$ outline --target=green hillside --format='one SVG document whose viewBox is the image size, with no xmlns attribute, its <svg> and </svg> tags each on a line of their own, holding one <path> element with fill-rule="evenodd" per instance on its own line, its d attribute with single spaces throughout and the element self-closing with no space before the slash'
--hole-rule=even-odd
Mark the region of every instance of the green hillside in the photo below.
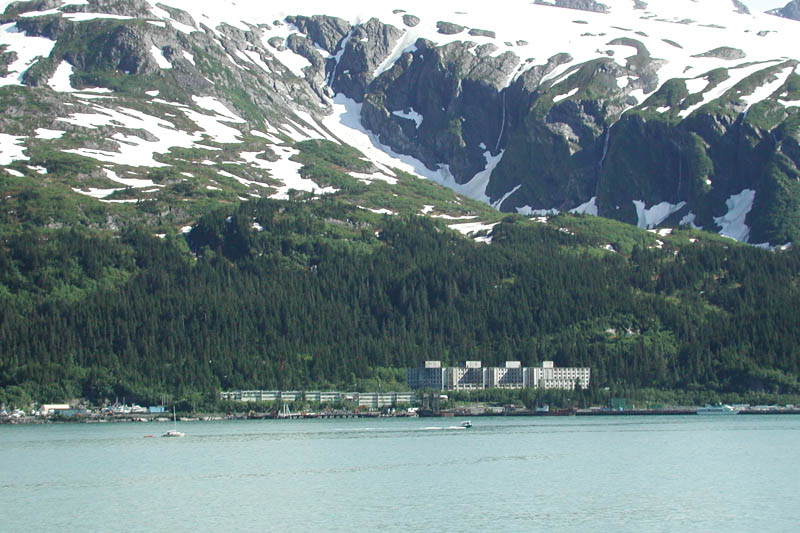
<svg viewBox="0 0 800 533">
<path fill-rule="evenodd" d="M 71 229 L 5 224 L 0 252 L 0 389 L 5 400 L 27 398 L 48 402 L 73 397 L 155 400 L 162 395 L 215 397 L 217 390 L 239 388 L 347 388 L 383 373 L 402 380 L 402 374 L 385 370 L 416 365 L 425 359 L 440 359 L 449 364 L 476 358 L 489 365 L 517 359 L 529 366 L 546 359 L 561 365 L 584 365 L 592 367 L 592 389 L 784 393 L 798 393 L 797 373 L 800 368 L 800 252 L 769 252 L 694 231 L 677 231 L 664 238 L 615 221 L 567 215 L 543 224 L 510 215 L 494 228 L 491 245 L 468 240 L 435 220 L 417 216 L 379 216 L 333 197 L 313 202 L 260 200 L 219 208 L 200 218 L 187 235 L 172 229 L 159 239 L 147 225 L 133 225 L 117 234 L 85 227 Z M 602 248 L 610 243 L 619 253 Z"/>
</svg>

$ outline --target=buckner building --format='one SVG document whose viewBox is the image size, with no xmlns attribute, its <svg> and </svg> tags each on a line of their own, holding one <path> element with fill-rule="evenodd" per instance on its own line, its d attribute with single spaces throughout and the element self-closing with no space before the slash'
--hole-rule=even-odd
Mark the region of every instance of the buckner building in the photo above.
<svg viewBox="0 0 800 533">
<path fill-rule="evenodd" d="M 519 389 L 524 388 L 573 390 L 576 386 L 584 389 L 588 388 L 590 379 L 590 367 L 556 367 L 552 361 L 544 361 L 539 367 L 522 367 L 520 361 L 507 361 L 503 367 L 483 367 L 481 361 L 466 361 L 464 366 L 452 367 L 443 367 L 440 361 L 425 361 L 423 366 L 407 369 L 407 384 L 413 389 L 458 390 L 475 390 L 493 388 Z"/>
</svg>

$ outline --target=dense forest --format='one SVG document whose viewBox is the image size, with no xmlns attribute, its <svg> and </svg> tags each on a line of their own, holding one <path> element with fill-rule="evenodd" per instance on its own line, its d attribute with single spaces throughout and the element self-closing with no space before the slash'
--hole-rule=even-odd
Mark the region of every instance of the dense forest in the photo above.
<svg viewBox="0 0 800 533">
<path fill-rule="evenodd" d="M 587 236 L 510 215 L 494 228 L 490 245 L 466 239 L 427 217 L 381 217 L 335 200 L 297 201 L 258 200 L 207 214 L 186 234 L 154 236 L 138 226 L 116 234 L 84 228 L 19 228 L 3 236 L 0 252 L 0 401 L 27 398 L 42 402 L 82 396 L 92 400 L 119 397 L 148 402 L 164 396 L 213 398 L 219 390 L 242 388 L 313 389 L 357 387 L 360 379 L 403 375 L 392 371 L 437 358 L 452 366 L 470 358 L 492 365 L 515 359 L 532 366 L 543 360 L 592 367 L 592 388 L 797 393 L 800 362 L 800 251 L 771 252 L 720 239 L 657 247 L 634 245 L 628 254 L 602 250 Z"/>
</svg>

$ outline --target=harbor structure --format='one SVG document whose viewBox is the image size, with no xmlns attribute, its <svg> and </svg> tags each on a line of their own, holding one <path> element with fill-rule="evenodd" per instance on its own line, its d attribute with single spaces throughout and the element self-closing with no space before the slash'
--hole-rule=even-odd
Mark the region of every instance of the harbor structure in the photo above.
<svg viewBox="0 0 800 533">
<path fill-rule="evenodd" d="M 39 407 L 38 414 L 42 416 L 47 416 L 54 415 L 58 411 L 63 411 L 71 409 L 69 404 L 44 404 Z"/>
<path fill-rule="evenodd" d="M 525 388 L 574 390 L 577 386 L 584 390 L 589 386 L 591 371 L 589 367 L 556 367 L 552 361 L 545 361 L 538 367 L 523 367 L 519 361 L 506 361 L 503 367 L 483 367 L 481 361 L 466 361 L 463 366 L 453 367 L 443 367 L 440 361 L 425 361 L 421 367 L 407 369 L 407 383 L 411 389 L 456 390 L 479 390 L 491 388 L 520 389 Z"/>
</svg>

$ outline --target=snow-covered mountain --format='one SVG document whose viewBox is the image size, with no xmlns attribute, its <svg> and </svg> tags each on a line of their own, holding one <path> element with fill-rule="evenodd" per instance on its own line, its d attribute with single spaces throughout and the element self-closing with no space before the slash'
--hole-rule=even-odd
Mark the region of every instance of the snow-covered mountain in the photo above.
<svg viewBox="0 0 800 533">
<path fill-rule="evenodd" d="M 374 190 L 367 209 L 398 214 L 410 204 L 392 201 L 391 187 L 412 175 L 428 178 L 503 211 L 539 216 L 568 211 L 611 217 L 647 228 L 685 223 L 748 242 L 778 245 L 791 241 L 800 229 L 800 114 L 800 24 L 786 18 L 750 12 L 738 0 L 507 0 L 500 4 L 476 0 L 382 3 L 299 0 L 295 2 L 154 0 L 38 0 L 0 4 L 0 75 L 0 163 L 6 175 L 19 179 L 48 180 L 104 202 L 193 201 L 210 198 L 287 197 L 295 190 L 317 195 Z M 304 153 L 321 149 L 314 139 L 355 147 L 363 156 L 340 161 L 334 174 L 304 163 Z M 456 200 L 437 205 L 419 198 L 413 209 L 436 216 L 471 216 Z"/>
</svg>

